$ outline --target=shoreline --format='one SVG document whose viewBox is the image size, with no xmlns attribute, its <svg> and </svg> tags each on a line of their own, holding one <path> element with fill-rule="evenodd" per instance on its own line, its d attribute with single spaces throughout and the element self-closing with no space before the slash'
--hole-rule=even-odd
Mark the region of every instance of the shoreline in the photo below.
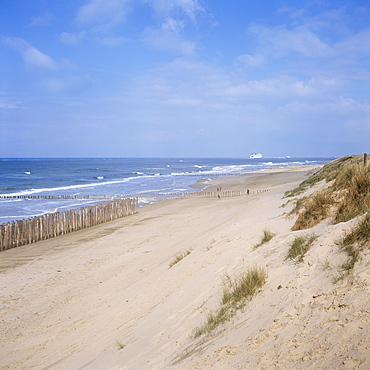
<svg viewBox="0 0 370 370">
<path fill-rule="evenodd" d="M 184 194 L 208 191 L 216 191 L 218 186 L 228 185 L 228 188 L 223 190 L 241 191 L 245 191 L 248 186 L 248 180 L 266 173 L 286 172 L 310 170 L 321 168 L 324 164 L 316 164 L 314 165 L 307 165 L 291 166 L 269 169 L 262 169 L 255 171 L 241 174 L 227 175 L 222 175 L 215 177 L 203 177 L 194 184 L 189 185 L 189 188 L 196 190 L 187 192 L 170 193 L 173 194 Z M 77 206 L 63 207 L 67 210 L 80 210 L 89 207 L 98 206 L 102 204 L 113 202 L 122 199 L 141 198 L 138 194 L 130 196 L 121 195 L 116 199 L 112 196 L 76 195 L 69 195 L 65 196 L 56 194 L 55 199 L 69 199 L 92 200 L 89 204 Z M 139 204 L 139 208 L 168 199 L 176 198 L 176 197 L 153 193 L 143 194 L 142 198 L 147 199 L 158 199 Z M 36 214 L 32 216 L 18 218 L 15 216 L 10 220 L 6 222 L 1 222 L 0 225 L 4 225 L 19 221 L 27 221 L 37 217 L 41 217 L 58 213 L 63 212 L 62 209 L 54 212 L 47 212 L 43 214 Z M 27 199 L 36 200 L 45 198 L 46 199 L 52 199 L 55 197 L 51 195 L 40 196 L 34 195 L 28 196 L 14 196 L 14 199 Z M 4 199 L 6 199 L 7 195 L 4 195 Z"/>
<path fill-rule="evenodd" d="M 356 274 L 363 280 L 351 284 L 333 285 L 329 272 L 321 268 L 325 262 L 340 263 L 341 259 L 335 241 L 346 226 L 323 223 L 314 228 L 318 238 L 305 258 L 305 262 L 299 265 L 285 259 L 286 251 L 296 232 L 290 231 L 295 219 L 285 216 L 293 205 L 282 199 L 285 192 L 299 185 L 313 169 L 279 169 L 229 178 L 216 178 L 211 186 L 235 189 L 244 187 L 269 188 L 269 192 L 231 198 L 213 199 L 205 198 L 171 199 L 143 206 L 137 214 L 77 232 L 2 252 L 0 261 L 1 297 L 0 367 L 6 369 L 60 369 L 83 368 L 89 370 L 100 368 L 167 369 L 261 368 L 275 367 L 287 369 L 300 368 L 303 357 L 305 365 L 312 368 L 337 368 L 346 363 L 365 370 L 369 365 L 370 319 L 358 312 L 368 312 L 369 278 L 367 265 L 370 256 L 357 266 Z M 193 330 L 205 321 L 208 313 L 218 307 L 226 276 L 235 277 L 247 268 L 256 265 L 266 268 L 268 278 L 265 286 L 242 311 L 208 337 L 192 339 Z M 270 242 L 258 248 L 253 247 L 260 241 L 262 231 L 267 228 L 276 234 Z M 184 251 L 190 252 L 179 263 L 169 267 L 175 256 Z"/>
<path fill-rule="evenodd" d="M 302 172 L 306 171 L 309 172 L 318 170 L 325 165 L 307 165 L 291 166 L 279 168 L 269 169 L 263 169 L 256 171 L 237 175 L 233 175 L 225 176 L 204 178 L 199 180 L 194 184 L 189 187 L 196 189 L 208 189 L 215 190 L 217 187 L 225 185 L 231 187 L 230 190 L 244 190 L 249 186 L 254 184 L 253 180 L 258 178 L 265 174 L 280 173 L 284 174 L 294 172 Z"/>
</svg>

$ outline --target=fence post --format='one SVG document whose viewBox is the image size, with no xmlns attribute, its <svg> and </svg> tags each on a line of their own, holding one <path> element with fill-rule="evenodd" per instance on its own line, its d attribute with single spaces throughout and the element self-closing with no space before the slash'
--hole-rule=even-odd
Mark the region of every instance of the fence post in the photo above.
<svg viewBox="0 0 370 370">
<path fill-rule="evenodd" d="M 4 224 L 0 224 L 0 251 L 6 250 L 23 245 L 32 243 L 51 238 L 52 237 L 65 234 L 107 222 L 136 213 L 138 206 L 138 198 L 130 198 L 126 199 L 122 199 L 89 207 L 85 207 L 32 217 L 28 219 L 14 221 Z"/>
</svg>

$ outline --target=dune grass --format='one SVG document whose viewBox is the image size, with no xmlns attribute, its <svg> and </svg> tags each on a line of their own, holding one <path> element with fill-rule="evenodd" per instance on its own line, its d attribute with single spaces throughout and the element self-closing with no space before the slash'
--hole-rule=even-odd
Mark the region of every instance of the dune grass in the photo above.
<svg viewBox="0 0 370 370">
<path fill-rule="evenodd" d="M 351 155 L 349 156 L 342 157 L 324 165 L 321 169 L 304 181 L 296 188 L 286 192 L 284 197 L 293 197 L 303 193 L 305 191 L 319 182 L 325 180 L 327 183 L 335 179 L 345 165 L 360 164 L 363 160 L 363 155 Z"/>
<path fill-rule="evenodd" d="M 276 234 L 267 229 L 264 229 L 263 232 L 261 239 L 261 240 L 258 244 L 254 245 L 254 248 L 257 248 L 266 243 L 270 241 Z"/>
<path fill-rule="evenodd" d="M 207 315 L 207 319 L 206 323 L 198 327 L 194 330 L 193 336 L 195 339 L 202 335 L 211 333 L 214 330 L 221 325 L 227 321 L 229 321 L 235 314 L 235 312 L 232 312 L 229 308 L 225 306 L 221 306 L 218 310 L 209 312 Z"/>
<path fill-rule="evenodd" d="M 366 248 L 370 248 L 370 212 L 369 212 L 359 220 L 353 229 L 344 235 L 340 242 L 340 249 L 347 254 L 348 258 L 340 267 L 341 269 L 341 273 L 337 281 L 349 274 L 354 269 L 355 263 L 359 260 L 361 252 Z"/>
<path fill-rule="evenodd" d="M 191 250 L 186 250 L 188 251 L 183 251 L 178 253 L 169 264 L 169 268 L 173 267 L 173 266 L 179 262 L 191 253 Z"/>
<path fill-rule="evenodd" d="M 327 189 L 316 192 L 310 196 L 301 198 L 296 201 L 296 206 L 291 213 L 298 213 L 297 219 L 291 230 L 300 230 L 310 228 L 329 216 L 332 216 L 332 221 L 334 224 L 342 222 L 346 222 L 359 216 L 359 220 L 354 228 L 343 236 L 342 240 L 339 242 L 341 251 L 346 253 L 348 257 L 346 261 L 339 266 L 339 274 L 333 281 L 338 281 L 350 274 L 360 257 L 361 253 L 370 243 L 370 162 L 364 163 L 364 157 L 362 156 L 347 156 L 334 161 L 326 165 L 311 178 L 302 183 L 300 189 L 306 188 L 309 184 L 313 184 L 321 180 L 332 181 L 332 184 Z M 287 258 L 298 258 L 298 260 L 302 260 L 304 254 L 305 242 L 298 238 L 291 247 Z M 292 196 L 298 193 L 299 189 L 294 190 L 286 196 Z M 296 248 L 296 252 L 292 251 Z"/>
<path fill-rule="evenodd" d="M 310 228 L 316 225 L 329 216 L 330 209 L 334 202 L 331 192 L 322 190 L 316 192 L 310 197 L 305 198 L 296 209 L 298 213 L 300 209 L 304 210 L 300 212 L 296 221 L 292 228 L 293 231 L 297 230 L 301 230 Z"/>
<path fill-rule="evenodd" d="M 357 165 L 348 166 L 339 174 L 334 184 L 334 190 L 338 192 L 341 198 L 339 206 L 334 221 L 337 223 L 350 220 L 357 216 L 365 213 L 370 210 L 370 165 L 363 166 L 365 165 L 355 164 Z"/>
<path fill-rule="evenodd" d="M 290 259 L 295 260 L 298 262 L 302 262 L 305 255 L 312 245 L 313 243 L 317 238 L 318 237 L 314 234 L 310 234 L 312 235 L 307 235 L 299 236 L 295 237 L 295 238 L 290 245 L 286 258 L 286 259 Z"/>
<path fill-rule="evenodd" d="M 254 296 L 258 290 L 262 287 L 266 280 L 266 275 L 265 270 L 257 267 L 255 267 L 248 270 L 247 272 L 240 275 L 234 280 L 228 279 L 228 281 L 225 285 L 223 291 L 222 304 L 226 305 L 230 303 L 237 303 L 250 298 Z"/>
<path fill-rule="evenodd" d="M 303 198 L 298 198 L 294 200 L 294 206 L 292 210 L 288 213 L 289 216 L 294 214 L 298 214 L 301 209 L 303 209 L 304 205 L 307 200 L 307 197 L 301 197 Z M 288 203 L 292 201 L 288 201 Z"/>
<path fill-rule="evenodd" d="M 289 214 L 297 213 L 298 217 L 291 230 L 301 230 L 311 228 L 329 216 L 332 216 L 334 223 L 344 222 L 370 211 L 370 163 L 365 164 L 363 161 L 363 156 L 347 156 L 336 160 L 326 165 L 319 171 L 308 179 L 301 183 L 300 189 L 305 189 L 310 185 L 314 184 L 321 180 L 332 181 L 332 185 L 323 190 L 318 191 L 309 196 L 297 199 L 295 208 Z M 286 196 L 292 196 L 298 193 L 298 189 L 294 189 Z"/>
<path fill-rule="evenodd" d="M 210 312 L 207 316 L 207 321 L 202 325 L 198 327 L 194 330 L 193 337 L 196 338 L 202 335 L 210 333 L 222 324 L 231 319 L 236 313 L 236 312 L 244 307 L 247 301 L 252 299 L 259 291 L 266 281 L 267 275 L 264 269 L 256 267 L 254 267 L 240 275 L 234 280 L 228 279 L 224 286 L 222 299 L 220 307 L 216 310 Z"/>
</svg>

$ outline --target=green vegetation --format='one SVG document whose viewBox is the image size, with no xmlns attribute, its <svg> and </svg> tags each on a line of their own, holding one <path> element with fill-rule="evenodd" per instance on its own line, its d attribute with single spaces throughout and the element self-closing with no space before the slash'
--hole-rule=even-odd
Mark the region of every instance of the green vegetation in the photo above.
<svg viewBox="0 0 370 370">
<path fill-rule="evenodd" d="M 295 205 L 293 209 L 287 214 L 290 215 L 299 213 L 300 210 L 303 209 L 304 205 L 307 200 L 307 197 L 303 197 L 295 200 Z M 287 204 L 290 202 L 292 201 L 288 201 Z"/>
<path fill-rule="evenodd" d="M 265 229 L 264 228 L 263 233 L 260 243 L 257 244 L 253 247 L 256 248 L 257 248 L 262 245 L 270 241 L 276 234 L 272 232 L 267 229 Z"/>
<path fill-rule="evenodd" d="M 355 264 L 358 260 L 361 252 L 367 247 L 368 249 L 370 246 L 370 213 L 368 213 L 358 221 L 356 225 L 349 233 L 345 234 L 340 243 L 340 247 L 343 252 L 347 253 L 348 257 L 347 261 L 341 265 L 342 274 L 340 277 L 347 275 L 353 270 Z"/>
<path fill-rule="evenodd" d="M 316 192 L 310 197 L 305 198 L 300 204 L 299 208 L 296 208 L 296 211 L 303 208 L 303 211 L 299 213 L 298 217 L 295 223 L 292 228 L 293 231 L 298 230 L 307 229 L 312 227 L 319 223 L 323 220 L 328 217 L 333 201 L 331 192 L 322 190 L 317 192 Z"/>
<path fill-rule="evenodd" d="M 333 190 L 337 192 L 340 197 L 338 209 L 335 218 L 335 222 L 337 223 L 350 220 L 357 216 L 365 213 L 370 210 L 370 165 L 365 165 L 356 164 L 351 166 L 347 166 L 338 176 L 333 186 Z"/>
<path fill-rule="evenodd" d="M 193 338 L 197 338 L 202 335 L 207 334 L 208 334 L 221 325 L 225 322 L 230 320 L 235 314 L 235 312 L 231 312 L 228 307 L 222 306 L 215 312 L 210 312 L 207 316 L 207 320 L 205 324 L 201 326 L 196 328 L 194 331 Z"/>
<path fill-rule="evenodd" d="M 363 155 L 352 155 L 339 158 L 323 166 L 323 168 L 305 180 L 296 188 L 285 193 L 285 197 L 291 197 L 296 196 L 302 193 L 319 182 L 323 180 L 327 182 L 334 180 L 341 171 L 344 165 L 349 165 L 358 164 L 362 163 L 363 159 Z"/>
<path fill-rule="evenodd" d="M 170 269 L 172 267 L 179 262 L 184 258 L 191 253 L 191 250 L 186 250 L 188 251 L 179 252 L 170 263 L 169 266 Z"/>
<path fill-rule="evenodd" d="M 229 279 L 223 290 L 222 304 L 225 305 L 230 304 L 228 303 L 236 304 L 252 297 L 256 294 L 260 287 L 262 287 L 266 280 L 266 274 L 264 270 L 260 268 L 254 267 L 249 270 L 245 273 L 240 275 L 233 281 Z"/>
<path fill-rule="evenodd" d="M 257 294 L 261 287 L 265 284 L 267 276 L 265 270 L 261 268 L 254 267 L 239 276 L 233 281 L 229 278 L 224 287 L 221 305 L 219 309 L 208 314 L 206 323 L 201 326 L 196 328 L 193 335 L 196 338 L 204 334 L 208 334 L 225 322 L 228 321 L 236 314 L 237 310 L 242 309 L 245 305 L 246 301 L 251 299 Z"/>
<path fill-rule="evenodd" d="M 313 234 L 311 235 L 299 236 L 295 237 L 295 238 L 291 244 L 287 254 L 286 259 L 291 259 L 296 260 L 299 262 L 303 261 L 304 256 L 310 248 L 313 243 L 317 238 L 317 236 Z"/>
<path fill-rule="evenodd" d="M 322 180 L 332 181 L 332 185 L 326 189 L 318 191 L 309 196 L 298 199 L 295 207 L 289 214 L 298 213 L 298 218 L 291 230 L 301 230 L 311 228 L 332 214 L 334 223 L 346 221 L 370 211 L 370 164 L 363 164 L 363 156 L 347 156 L 336 160 L 326 165 L 319 171 L 308 179 L 301 183 L 299 187 L 285 195 L 292 196 L 298 194 L 300 190 L 305 189 Z"/>
</svg>

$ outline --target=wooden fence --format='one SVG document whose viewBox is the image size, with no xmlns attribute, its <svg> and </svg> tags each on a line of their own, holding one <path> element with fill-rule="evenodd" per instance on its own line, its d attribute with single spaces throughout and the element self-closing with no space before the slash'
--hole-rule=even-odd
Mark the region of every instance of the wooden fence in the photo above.
<svg viewBox="0 0 370 370">
<path fill-rule="evenodd" d="M 227 190 L 208 192 L 210 191 L 206 191 L 187 193 L 183 193 L 181 197 L 188 198 L 198 197 L 213 198 L 219 198 L 234 197 L 250 195 L 267 192 L 270 189 L 262 189 L 254 190 L 248 189 L 250 190 L 240 191 L 231 191 Z"/>
<path fill-rule="evenodd" d="M 226 190 L 218 191 L 204 191 L 184 193 L 179 193 L 157 194 L 143 194 L 137 195 L 139 202 L 146 203 L 152 203 L 167 199 L 180 198 L 219 198 L 236 197 L 252 195 L 268 192 L 271 189 L 251 189 L 243 191 L 230 191 Z"/>
<path fill-rule="evenodd" d="M 74 209 L 33 217 L 28 219 L 13 221 L 9 223 L 0 224 L 0 251 L 4 251 L 9 249 L 43 240 L 75 231 L 80 230 L 130 215 L 137 212 L 138 206 L 138 198 L 124 199 L 82 208 Z"/>
</svg>

